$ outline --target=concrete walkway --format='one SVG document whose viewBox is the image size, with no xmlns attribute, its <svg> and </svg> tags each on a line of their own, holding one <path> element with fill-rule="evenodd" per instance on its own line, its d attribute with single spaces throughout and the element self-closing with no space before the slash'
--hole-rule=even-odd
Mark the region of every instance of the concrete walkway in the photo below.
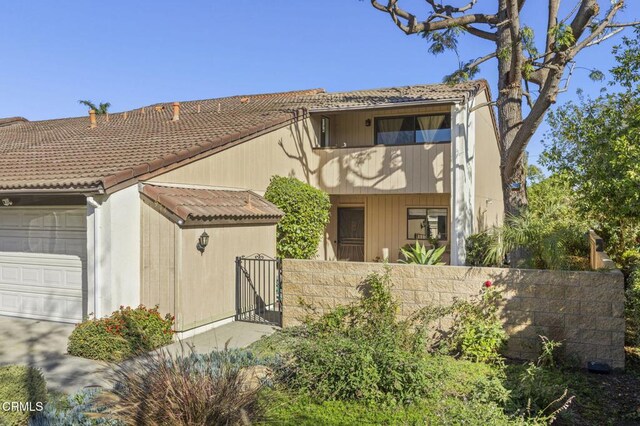
<svg viewBox="0 0 640 426">
<path fill-rule="evenodd" d="M 243 322 L 238 321 L 222 325 L 213 329 L 189 338 L 184 339 L 164 348 L 172 354 L 180 354 L 185 350 L 191 348 L 198 353 L 207 353 L 216 350 L 224 350 L 225 347 L 230 349 L 246 347 L 258 340 L 263 336 L 272 334 L 278 328 L 272 325 Z"/>
<path fill-rule="evenodd" d="M 43 321 L 0 316 L 0 365 L 16 364 L 31 365 L 41 369 L 47 382 L 48 389 L 69 393 L 73 393 L 87 386 L 97 386 L 110 387 L 110 375 L 112 366 L 107 363 L 67 355 L 67 340 L 75 325 Z M 179 354 L 182 350 L 190 351 L 192 347 L 195 352 L 201 353 L 224 349 L 228 341 L 228 348 L 246 347 L 264 335 L 272 334 L 276 327 L 266 325 L 238 322 L 232 322 L 163 348 L 173 354 Z"/>
</svg>

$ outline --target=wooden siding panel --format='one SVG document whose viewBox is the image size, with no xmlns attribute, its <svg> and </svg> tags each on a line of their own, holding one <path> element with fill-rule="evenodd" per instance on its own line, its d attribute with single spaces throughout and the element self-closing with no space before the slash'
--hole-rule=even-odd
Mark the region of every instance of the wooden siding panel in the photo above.
<svg viewBox="0 0 640 426">
<path fill-rule="evenodd" d="M 475 168 L 474 232 L 482 231 L 502 224 L 504 211 L 500 172 L 500 154 L 491 116 L 488 108 L 480 108 L 474 112 L 476 125 Z M 475 104 L 481 104 L 487 101 L 486 96 L 483 91 L 475 99 Z"/>
<path fill-rule="evenodd" d="M 224 227 L 190 228 L 180 230 L 182 271 L 181 284 L 182 300 L 179 309 L 183 316 L 180 332 L 235 315 L 235 256 L 250 255 L 254 253 L 261 253 L 275 257 L 275 225 L 264 225 L 262 226 L 234 226 Z M 204 230 L 210 235 L 210 243 L 202 254 L 196 248 L 196 242 Z"/>
<path fill-rule="evenodd" d="M 390 261 L 397 262 L 400 248 L 415 241 L 407 239 L 406 216 L 408 207 L 443 207 L 449 209 L 449 194 L 403 194 L 401 195 L 368 195 L 364 197 L 344 196 L 332 196 L 332 212 L 337 212 L 337 207 L 365 206 L 365 261 L 372 261 L 382 256 L 382 248 L 389 248 Z M 327 228 L 326 241 L 321 244 L 328 244 L 333 241 L 337 240 L 337 215 L 333 213 L 331 217 L 331 222 Z M 335 260 L 335 256 L 324 257 L 320 256 L 321 259 L 330 260 Z"/>
<path fill-rule="evenodd" d="M 367 128 L 363 123 L 369 116 L 398 114 L 448 111 L 450 107 L 400 109 L 372 112 L 344 113 L 345 117 L 332 121 L 332 131 L 344 133 L 345 140 L 357 140 L 361 147 L 314 149 L 316 139 L 312 131 L 316 117 L 279 129 L 151 179 L 150 182 L 185 184 L 196 184 L 223 187 L 252 189 L 260 193 L 265 191 L 273 175 L 292 176 L 324 190 L 331 194 L 387 194 L 437 192 L 448 193 L 449 157 L 450 144 L 434 144 L 399 146 L 373 146 L 373 124 Z"/>
<path fill-rule="evenodd" d="M 147 306 L 153 306 L 158 305 L 162 313 L 176 314 L 175 295 L 175 277 L 174 228 L 177 226 L 144 202 L 141 205 L 142 248 L 141 253 L 142 260 L 141 281 L 141 303 Z"/>
</svg>

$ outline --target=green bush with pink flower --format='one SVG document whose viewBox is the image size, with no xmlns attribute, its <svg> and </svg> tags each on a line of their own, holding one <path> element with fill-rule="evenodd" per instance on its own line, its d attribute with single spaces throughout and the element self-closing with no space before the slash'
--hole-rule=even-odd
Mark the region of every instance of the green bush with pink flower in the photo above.
<svg viewBox="0 0 640 426">
<path fill-rule="evenodd" d="M 98 360 L 117 362 L 171 343 L 173 336 L 174 317 L 169 314 L 162 316 L 157 307 L 149 308 L 142 305 L 136 308 L 121 306 L 119 310 L 112 313 L 109 317 L 88 319 L 77 325 L 69 338 L 68 345 L 68 354 Z"/>
</svg>

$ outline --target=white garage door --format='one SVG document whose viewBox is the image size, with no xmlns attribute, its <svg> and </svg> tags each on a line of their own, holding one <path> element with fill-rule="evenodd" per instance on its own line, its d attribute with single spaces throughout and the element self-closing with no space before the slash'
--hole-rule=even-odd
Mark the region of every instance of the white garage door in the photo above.
<svg viewBox="0 0 640 426">
<path fill-rule="evenodd" d="M 83 301 L 86 297 L 86 286 L 83 271 L 86 260 L 86 211 L 84 207 L 1 207 L 0 212 L 0 315 L 6 315 L 69 322 L 81 322 L 83 315 Z"/>
</svg>

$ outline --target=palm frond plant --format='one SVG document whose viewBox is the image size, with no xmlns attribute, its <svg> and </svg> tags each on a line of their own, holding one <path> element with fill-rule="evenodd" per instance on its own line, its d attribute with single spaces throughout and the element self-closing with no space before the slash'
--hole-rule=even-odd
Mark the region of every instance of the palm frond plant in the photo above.
<svg viewBox="0 0 640 426">
<path fill-rule="evenodd" d="M 585 229 L 581 223 L 560 223 L 552 218 L 555 213 L 555 209 L 552 205 L 548 208 L 534 214 L 527 210 L 519 216 L 511 216 L 507 217 L 503 226 L 495 229 L 491 232 L 491 241 L 484 260 L 484 265 L 501 264 L 507 255 L 517 254 L 516 262 L 511 266 L 545 269 L 575 269 L 575 257 L 583 254 L 586 250 L 586 240 L 581 236 Z"/>
<path fill-rule="evenodd" d="M 400 250 L 404 258 L 399 260 L 400 263 L 410 264 L 431 265 L 444 265 L 444 263 L 440 261 L 446 249 L 446 246 L 436 247 L 430 249 L 416 241 L 415 246 L 402 247 Z"/>
<path fill-rule="evenodd" d="M 87 106 L 90 110 L 93 110 L 99 115 L 108 113 L 108 111 L 111 106 L 112 105 L 108 102 L 100 103 L 96 106 L 96 104 L 89 100 L 78 100 L 79 104 Z"/>
</svg>

